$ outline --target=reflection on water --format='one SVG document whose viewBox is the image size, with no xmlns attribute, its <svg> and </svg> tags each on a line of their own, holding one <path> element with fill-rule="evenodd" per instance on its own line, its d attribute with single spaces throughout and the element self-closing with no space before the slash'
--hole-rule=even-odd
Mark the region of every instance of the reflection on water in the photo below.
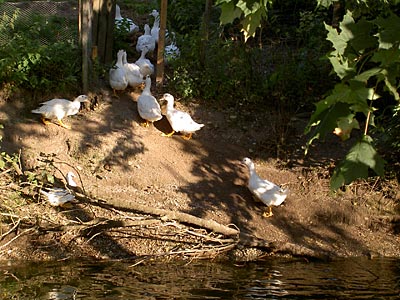
<svg viewBox="0 0 400 300">
<path fill-rule="evenodd" d="M 83 262 L 27 263 L 0 262 L 0 299 L 47 299 L 51 300 L 62 299 L 351 299 L 398 299 L 400 292 L 400 260 L 390 259 L 367 260 L 362 258 L 342 259 L 329 262 L 308 262 L 301 260 L 271 259 L 270 260 L 238 265 L 223 263 L 203 262 L 194 262 L 187 264 L 181 262 L 159 263 L 154 262 L 135 266 L 127 262 Z"/>
</svg>

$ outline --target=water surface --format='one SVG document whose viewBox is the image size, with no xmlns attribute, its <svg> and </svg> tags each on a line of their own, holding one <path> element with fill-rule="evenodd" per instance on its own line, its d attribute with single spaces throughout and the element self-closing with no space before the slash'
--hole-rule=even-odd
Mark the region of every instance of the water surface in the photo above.
<svg viewBox="0 0 400 300">
<path fill-rule="evenodd" d="M 129 262 L 75 262 L 29 263 L 0 262 L 0 299 L 400 299 L 400 260 L 392 259 L 380 259 L 370 260 L 362 258 L 340 259 L 328 262 L 309 262 L 305 260 L 281 259 L 272 258 L 267 261 L 237 264 L 196 261 L 190 263 L 174 262 L 165 263 L 155 262 L 136 265 Z"/>
</svg>

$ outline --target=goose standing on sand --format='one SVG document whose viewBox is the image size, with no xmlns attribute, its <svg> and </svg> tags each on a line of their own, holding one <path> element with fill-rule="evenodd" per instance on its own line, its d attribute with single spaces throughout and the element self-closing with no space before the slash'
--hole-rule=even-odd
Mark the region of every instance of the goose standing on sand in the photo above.
<svg viewBox="0 0 400 300">
<path fill-rule="evenodd" d="M 187 112 L 181 111 L 174 108 L 174 98 L 170 93 L 165 93 L 161 99 L 167 101 L 166 116 L 173 130 L 170 134 L 163 134 L 163 136 L 171 137 L 175 132 L 179 132 L 183 134 L 183 138 L 189 140 L 194 132 L 199 130 L 205 125 L 201 124 L 195 122 Z"/>
<path fill-rule="evenodd" d="M 119 91 L 124 90 L 128 87 L 128 82 L 126 77 L 126 73 L 125 69 L 123 65 L 123 59 L 125 51 L 123 50 L 119 50 L 117 54 L 117 61 L 115 65 L 109 70 L 109 83 L 111 87 L 113 90 L 115 96 L 117 96 L 116 92 L 117 90 Z"/>
<path fill-rule="evenodd" d="M 154 96 L 152 95 L 150 90 L 151 86 L 151 80 L 150 76 L 146 76 L 145 87 L 141 94 L 138 98 L 137 103 L 138 112 L 141 118 L 145 120 L 145 123 L 141 124 L 144 126 L 147 127 L 152 123 L 161 119 L 162 118 L 161 109 L 159 104 Z"/>
<path fill-rule="evenodd" d="M 159 39 L 160 23 L 160 18 L 158 10 L 153 9 L 150 15 L 154 17 L 154 21 L 153 25 L 151 29 L 151 35 L 154 39 L 157 44 Z"/>
<path fill-rule="evenodd" d="M 41 114 L 41 118 L 42 122 L 46 125 L 50 123 L 48 120 L 53 119 L 57 119 L 58 124 L 64 128 L 69 129 L 72 127 L 61 122 L 64 117 L 77 114 L 79 111 L 81 102 L 89 102 L 87 95 L 80 95 L 72 101 L 65 99 L 54 99 L 41 103 L 41 106 L 37 109 L 31 111 L 32 113 Z"/>
<path fill-rule="evenodd" d="M 140 71 L 140 67 L 135 63 L 128 63 L 127 59 L 127 55 L 125 51 L 124 50 L 123 62 L 123 66 L 125 70 L 125 75 L 129 86 L 134 88 L 139 86 L 144 83 L 143 75 Z"/>
<path fill-rule="evenodd" d="M 142 75 L 145 76 L 152 75 L 154 72 L 154 66 L 149 59 L 146 58 L 146 55 L 148 52 L 147 46 L 146 48 L 145 46 L 141 52 L 141 56 L 140 57 L 135 63 L 139 68 Z"/>
<path fill-rule="evenodd" d="M 247 157 L 243 159 L 242 163 L 248 167 L 249 173 L 249 178 L 247 186 L 250 191 L 256 198 L 264 203 L 269 208 L 269 212 L 264 212 L 263 215 L 265 217 L 270 217 L 273 215 L 272 210 L 272 206 L 278 206 L 282 204 L 286 198 L 289 192 L 288 188 L 284 189 L 277 185 L 265 179 L 260 178 L 256 172 L 254 164 L 251 159 Z"/>
<path fill-rule="evenodd" d="M 142 52 L 145 47 L 147 47 L 148 51 L 150 52 L 154 51 L 156 42 L 155 41 L 155 40 L 151 34 L 151 30 L 149 25 L 147 24 L 145 24 L 144 29 L 144 34 L 138 37 L 136 48 L 137 52 Z"/>
<path fill-rule="evenodd" d="M 68 202 L 72 202 L 75 198 L 76 197 L 67 190 L 62 188 L 50 188 L 46 191 L 41 189 L 40 193 L 45 196 L 50 205 L 55 206 L 63 206 Z"/>
</svg>

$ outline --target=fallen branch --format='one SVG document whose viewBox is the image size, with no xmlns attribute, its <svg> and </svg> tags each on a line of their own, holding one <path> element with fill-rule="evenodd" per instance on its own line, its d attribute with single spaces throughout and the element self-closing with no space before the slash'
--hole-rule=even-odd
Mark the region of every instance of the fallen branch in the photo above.
<svg viewBox="0 0 400 300">
<path fill-rule="evenodd" d="M 110 200 L 106 203 L 102 201 L 91 201 L 90 203 L 104 208 L 111 209 L 129 210 L 139 212 L 144 214 L 155 215 L 159 216 L 164 221 L 171 220 L 175 220 L 184 223 L 193 225 L 207 229 L 228 236 L 239 236 L 239 230 L 220 224 L 213 220 L 207 220 L 185 213 L 156 208 L 143 205 L 135 203 L 130 203 L 128 205 L 124 202 L 116 200 Z"/>
<path fill-rule="evenodd" d="M 11 239 L 11 240 L 4 244 L 0 246 L 0 250 L 6 247 L 10 244 L 15 240 L 22 236 L 23 235 L 31 231 L 35 230 L 36 229 L 32 227 L 32 228 L 27 229 L 22 232 Z"/>
<path fill-rule="evenodd" d="M 21 220 L 19 218 L 18 220 L 15 224 L 14 222 L 14 226 L 5 233 L 1 235 L 0 240 L 1 241 L 9 234 L 15 230 L 20 224 Z"/>
<path fill-rule="evenodd" d="M 129 205 L 124 202 L 112 199 L 107 201 L 101 200 L 90 200 L 89 203 L 108 209 L 115 211 L 116 210 L 135 211 L 140 213 L 159 216 L 164 221 L 171 220 L 175 220 L 179 222 L 193 225 L 213 231 L 213 232 L 222 234 L 228 236 L 238 236 L 238 243 L 244 246 L 258 248 L 270 251 L 274 250 L 276 247 L 274 243 L 261 239 L 249 234 L 240 232 L 240 230 L 220 224 L 212 220 L 207 220 L 185 213 L 155 208 L 135 203 L 129 203 Z"/>
</svg>

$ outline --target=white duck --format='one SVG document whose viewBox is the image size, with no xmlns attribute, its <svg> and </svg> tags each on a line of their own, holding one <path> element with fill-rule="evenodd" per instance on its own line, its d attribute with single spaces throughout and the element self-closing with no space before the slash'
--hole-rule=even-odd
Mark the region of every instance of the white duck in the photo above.
<svg viewBox="0 0 400 300">
<path fill-rule="evenodd" d="M 147 55 L 148 51 L 147 47 L 143 47 L 145 48 L 141 51 L 141 55 L 140 57 L 135 63 L 138 67 L 139 65 L 140 73 L 144 76 L 152 75 L 154 72 L 154 66 L 149 59 L 146 58 L 146 53 Z"/>
<path fill-rule="evenodd" d="M 67 182 L 68 186 L 72 187 L 76 187 L 78 186 L 74 179 L 75 177 L 76 179 L 76 175 L 71 171 L 69 171 L 66 175 Z"/>
<path fill-rule="evenodd" d="M 160 23 L 160 18 L 158 10 L 153 9 L 150 15 L 154 17 L 154 21 L 153 25 L 151 29 L 151 35 L 154 39 L 157 44 L 159 39 Z"/>
<path fill-rule="evenodd" d="M 48 191 L 40 190 L 40 193 L 44 195 L 47 199 L 51 206 L 62 206 L 68 202 L 72 202 L 75 198 L 76 197 L 67 190 L 62 188 L 51 188 L 53 189 L 48 189 Z"/>
<path fill-rule="evenodd" d="M 269 208 L 269 212 L 264 212 L 263 217 L 270 217 L 273 215 L 271 206 L 278 206 L 282 204 L 288 195 L 289 189 L 283 189 L 279 186 L 265 179 L 260 178 L 256 173 L 255 166 L 251 159 L 246 157 L 242 162 L 248 167 L 249 173 L 249 178 L 247 186 L 250 191 L 257 199 L 262 201 Z"/>
<path fill-rule="evenodd" d="M 78 178 L 77 177 L 72 171 L 69 171 L 66 175 L 67 187 L 73 191 L 75 193 L 79 193 L 85 195 L 86 193 L 84 189 L 78 185 L 74 178 Z"/>
<path fill-rule="evenodd" d="M 150 52 L 154 51 L 156 42 L 155 41 L 155 40 L 151 34 L 151 30 L 149 25 L 147 24 L 145 24 L 144 29 L 144 34 L 140 36 L 139 37 L 137 41 L 136 48 L 137 52 L 141 52 L 146 46 L 149 52 Z"/>
<path fill-rule="evenodd" d="M 42 122 L 46 125 L 50 123 L 48 120 L 51 119 L 57 119 L 58 124 L 63 127 L 68 129 L 72 128 L 70 126 L 63 123 L 62 120 L 64 117 L 77 114 L 79 111 L 81 102 L 89 102 L 87 95 L 80 95 L 72 101 L 65 99 L 54 99 L 41 103 L 40 107 L 36 109 L 31 111 L 32 113 L 41 114 L 41 118 Z"/>
<path fill-rule="evenodd" d="M 126 77 L 126 72 L 123 63 L 124 50 L 119 50 L 117 54 L 117 61 L 115 65 L 109 70 L 109 83 L 114 92 L 115 97 L 116 95 L 116 91 L 119 90 L 124 90 L 126 89 L 128 85 L 128 81 Z"/>
<path fill-rule="evenodd" d="M 149 124 L 159 120 L 162 118 L 161 109 L 159 104 L 154 96 L 152 95 L 150 90 L 151 86 L 151 80 L 150 76 L 147 76 L 145 82 L 145 87 L 141 94 L 138 98 L 137 103 L 138 111 L 141 118 L 145 120 L 144 126 L 148 128 Z"/>
<path fill-rule="evenodd" d="M 115 24 L 117 27 L 118 28 L 123 28 L 124 24 L 127 24 L 129 27 L 129 33 L 131 33 L 138 30 L 139 28 L 131 19 L 127 18 L 121 16 L 121 13 L 120 8 L 118 4 L 116 4 L 115 20 Z"/>
<path fill-rule="evenodd" d="M 166 116 L 173 130 L 170 134 L 163 134 L 163 136 L 171 137 L 175 132 L 179 132 L 183 134 L 183 139 L 190 139 L 192 135 L 195 131 L 200 130 L 205 124 L 200 124 L 195 122 L 187 112 L 181 111 L 174 108 L 174 98 L 171 94 L 165 93 L 161 99 L 162 100 L 167 100 Z"/>
<path fill-rule="evenodd" d="M 126 52 L 124 52 L 123 61 L 123 66 L 125 70 L 126 78 L 128 82 L 128 85 L 135 88 L 139 86 L 144 83 L 143 75 L 140 71 L 140 67 L 135 63 L 128 63 L 127 60 L 127 56 Z"/>
</svg>

